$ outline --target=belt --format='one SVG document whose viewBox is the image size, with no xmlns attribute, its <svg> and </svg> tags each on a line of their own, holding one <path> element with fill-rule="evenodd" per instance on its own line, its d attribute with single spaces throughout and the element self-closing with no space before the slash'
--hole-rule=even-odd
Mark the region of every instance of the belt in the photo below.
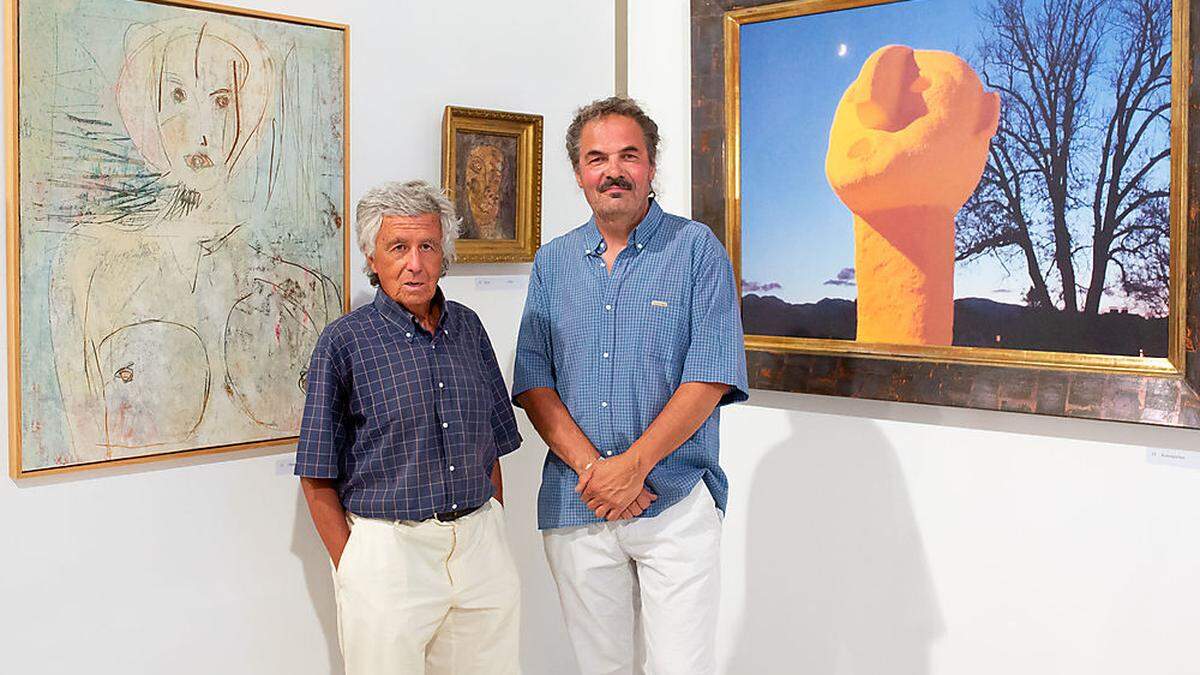
<svg viewBox="0 0 1200 675">
<path fill-rule="evenodd" d="M 436 520 L 440 522 L 451 522 L 468 515 L 478 510 L 482 505 L 457 510 L 439 513 L 435 513 L 433 517 Z"/>
</svg>

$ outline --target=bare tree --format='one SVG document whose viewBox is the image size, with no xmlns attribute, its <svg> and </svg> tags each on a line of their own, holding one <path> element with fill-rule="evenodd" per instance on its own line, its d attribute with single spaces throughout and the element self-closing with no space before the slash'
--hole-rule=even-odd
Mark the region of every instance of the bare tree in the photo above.
<svg viewBox="0 0 1200 675">
<path fill-rule="evenodd" d="M 1091 271 L 1084 311 L 1096 315 L 1105 288 L 1109 261 L 1124 261 L 1131 267 L 1142 268 L 1140 259 L 1161 244 L 1152 240 L 1161 235 L 1164 241 L 1169 240 L 1169 230 L 1163 234 L 1159 218 L 1169 195 L 1169 182 L 1154 181 L 1154 169 L 1170 157 L 1170 144 L 1155 144 L 1169 134 L 1171 98 L 1171 0 L 1122 0 L 1113 15 L 1114 36 L 1119 46 L 1110 82 L 1115 94 L 1114 104 L 1107 118 L 1099 168 L 1094 183 Z"/>
<path fill-rule="evenodd" d="M 1124 293 L 1139 304 L 1143 312 L 1151 316 L 1164 317 L 1168 315 L 1168 290 L 1170 273 L 1169 204 L 1167 198 L 1159 198 L 1149 202 L 1138 210 L 1134 224 L 1114 249 L 1113 263 L 1117 266 L 1120 278 L 1120 286 Z"/>
<path fill-rule="evenodd" d="M 1032 282 L 1026 300 L 1031 304 L 1079 312 L 1077 253 L 1091 249 L 1083 310 L 1096 315 L 1111 262 L 1122 266 L 1122 284 L 1133 278 L 1131 270 L 1147 270 L 1140 257 L 1151 256 L 1158 204 L 1167 194 L 1156 168 L 1170 153 L 1161 143 L 1164 123 L 1169 130 L 1170 86 L 1170 0 L 993 0 L 980 16 L 989 28 L 978 49 L 985 84 L 1002 95 L 1001 120 L 980 185 L 958 218 L 958 259 L 966 261 L 990 254 L 1005 263 L 1021 260 Z M 1050 292 L 1054 275 L 1061 290 L 1060 305 Z M 1149 283 L 1151 276 L 1143 275 L 1138 283 Z M 1147 286 L 1142 295 L 1155 292 Z"/>
</svg>

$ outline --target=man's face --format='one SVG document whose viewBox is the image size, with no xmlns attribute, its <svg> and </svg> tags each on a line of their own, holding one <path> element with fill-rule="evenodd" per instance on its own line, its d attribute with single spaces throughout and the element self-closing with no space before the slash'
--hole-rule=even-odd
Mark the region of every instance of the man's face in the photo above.
<svg viewBox="0 0 1200 675">
<path fill-rule="evenodd" d="M 466 173 L 466 182 L 468 201 L 473 216 L 476 222 L 482 225 L 491 225 L 496 221 L 500 207 L 500 191 L 503 167 L 503 159 L 500 149 L 490 146 L 476 146 L 471 151 L 468 157 Z"/>
<path fill-rule="evenodd" d="M 609 220 L 633 220 L 641 218 L 646 211 L 655 169 L 651 164 L 642 129 L 634 119 L 621 115 L 610 115 L 588 122 L 581 131 L 579 163 L 575 168 L 577 183 L 583 190 L 587 201 L 598 218 Z"/>
<path fill-rule="evenodd" d="M 368 258 L 371 269 L 378 275 L 380 286 L 389 297 L 415 313 L 424 314 L 435 294 L 443 260 L 441 223 L 437 214 L 429 213 L 416 216 L 384 216 L 376 238 L 374 254 Z"/>
</svg>

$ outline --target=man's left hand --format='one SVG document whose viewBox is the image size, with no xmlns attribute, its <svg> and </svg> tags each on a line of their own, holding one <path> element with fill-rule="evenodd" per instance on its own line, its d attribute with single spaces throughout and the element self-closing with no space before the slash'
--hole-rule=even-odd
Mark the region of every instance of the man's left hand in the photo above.
<svg viewBox="0 0 1200 675">
<path fill-rule="evenodd" d="M 615 457 L 594 463 L 591 467 L 583 472 L 575 489 L 586 504 L 600 518 L 608 520 L 617 520 L 642 492 L 648 472 L 638 460 L 638 454 L 631 452 L 625 452 Z"/>
</svg>

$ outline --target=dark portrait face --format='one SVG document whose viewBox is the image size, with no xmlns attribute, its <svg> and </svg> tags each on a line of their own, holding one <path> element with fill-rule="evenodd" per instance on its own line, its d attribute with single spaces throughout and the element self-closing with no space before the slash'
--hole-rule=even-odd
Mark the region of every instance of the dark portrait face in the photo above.
<svg viewBox="0 0 1200 675">
<path fill-rule="evenodd" d="M 499 148 L 486 145 L 478 145 L 471 149 L 468 158 L 466 172 L 466 189 L 469 206 L 476 226 L 483 230 L 493 230 L 500 210 L 501 190 L 504 168 L 503 156 Z"/>
</svg>

